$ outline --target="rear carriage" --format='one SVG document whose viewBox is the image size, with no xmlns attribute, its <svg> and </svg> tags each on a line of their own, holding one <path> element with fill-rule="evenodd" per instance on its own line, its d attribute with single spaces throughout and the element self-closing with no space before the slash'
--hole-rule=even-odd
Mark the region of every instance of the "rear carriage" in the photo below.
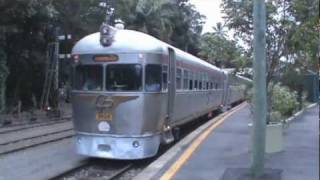
<svg viewBox="0 0 320 180">
<path fill-rule="evenodd" d="M 104 46 L 102 36 L 98 33 L 92 34 L 80 40 L 72 50 L 73 58 L 74 74 L 72 98 L 76 136 L 76 147 L 78 153 L 89 156 L 116 159 L 138 159 L 155 156 L 161 143 L 169 143 L 173 141 L 172 130 L 173 128 L 212 111 L 228 103 L 228 98 L 226 94 L 228 90 L 227 74 L 216 67 L 197 58 L 143 33 L 129 30 L 114 30 L 110 35 L 107 45 Z"/>
</svg>

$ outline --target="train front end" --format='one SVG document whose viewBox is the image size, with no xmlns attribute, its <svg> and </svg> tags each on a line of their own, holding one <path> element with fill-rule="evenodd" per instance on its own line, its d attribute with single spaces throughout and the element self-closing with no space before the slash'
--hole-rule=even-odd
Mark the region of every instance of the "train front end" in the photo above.
<svg viewBox="0 0 320 180">
<path fill-rule="evenodd" d="M 161 138 L 159 131 L 161 124 L 156 117 L 156 113 L 151 114 L 145 112 L 146 102 L 143 92 L 143 79 L 144 75 L 143 66 L 143 55 L 140 53 L 130 52 L 126 46 L 121 42 L 121 39 L 129 40 L 130 36 L 125 32 L 117 32 L 120 40 L 114 39 L 112 45 L 105 47 L 100 44 L 101 39 L 99 33 L 87 36 L 78 42 L 73 49 L 73 80 L 72 101 L 73 109 L 74 127 L 76 134 L 75 141 L 77 153 L 85 156 L 116 159 L 140 159 L 153 156 L 157 153 Z"/>
</svg>

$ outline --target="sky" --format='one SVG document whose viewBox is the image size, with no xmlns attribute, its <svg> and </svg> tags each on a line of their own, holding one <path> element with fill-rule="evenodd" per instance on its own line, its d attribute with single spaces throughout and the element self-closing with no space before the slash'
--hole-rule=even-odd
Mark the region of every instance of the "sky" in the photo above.
<svg viewBox="0 0 320 180">
<path fill-rule="evenodd" d="M 203 32 L 202 33 L 208 32 L 212 32 L 212 27 L 216 25 L 216 23 L 221 22 L 223 22 L 221 10 L 220 6 L 221 2 L 221 0 L 190 0 L 190 3 L 194 4 L 196 6 L 196 10 L 207 17 L 206 22 L 203 28 Z"/>
</svg>

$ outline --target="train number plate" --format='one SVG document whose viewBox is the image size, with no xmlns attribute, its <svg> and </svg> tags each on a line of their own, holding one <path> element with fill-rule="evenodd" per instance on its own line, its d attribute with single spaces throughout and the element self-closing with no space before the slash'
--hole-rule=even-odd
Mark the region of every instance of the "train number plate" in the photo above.
<svg viewBox="0 0 320 180">
<path fill-rule="evenodd" d="M 96 113 L 96 119 L 99 120 L 106 120 L 111 121 L 112 119 L 112 114 L 110 113 Z"/>
</svg>

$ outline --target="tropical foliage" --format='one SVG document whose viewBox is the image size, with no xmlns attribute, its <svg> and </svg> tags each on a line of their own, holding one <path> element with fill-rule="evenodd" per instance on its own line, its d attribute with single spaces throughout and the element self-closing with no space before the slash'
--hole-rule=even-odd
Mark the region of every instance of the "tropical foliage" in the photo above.
<svg viewBox="0 0 320 180">
<path fill-rule="evenodd" d="M 283 118 L 278 118 L 283 116 L 288 117 L 292 115 L 295 111 L 297 108 L 298 101 L 296 100 L 297 94 L 296 92 L 291 90 L 287 87 L 280 84 L 276 84 L 273 86 L 268 86 L 273 88 L 270 90 L 272 94 L 271 115 L 270 121 L 278 121 L 282 119 Z"/>
<path fill-rule="evenodd" d="M 292 98 L 297 97 L 301 109 L 303 96 L 302 76 L 309 70 L 316 72 L 318 71 L 316 64 L 319 57 L 319 44 L 320 40 L 319 31 L 319 21 L 318 17 L 319 11 L 319 0 L 307 0 L 303 1 L 299 0 L 271 0 L 266 2 L 266 18 L 267 22 L 266 35 L 267 65 L 267 86 L 273 87 L 276 82 L 281 81 L 289 87 L 288 91 L 297 91 L 298 96 L 291 96 Z M 248 51 L 248 57 L 252 57 L 253 48 L 252 44 L 253 40 L 253 0 L 222 0 L 221 6 L 225 15 L 224 19 L 227 27 L 234 31 L 234 39 L 242 46 Z M 273 97 L 275 94 L 270 91 L 268 93 L 268 111 L 271 112 L 274 104 L 278 99 Z M 281 110 L 281 113 L 288 113 Z"/>
<path fill-rule="evenodd" d="M 236 68 L 241 68 L 248 67 L 249 63 L 249 58 L 248 58 L 244 49 L 238 45 L 236 41 L 228 39 L 224 28 L 221 23 L 217 23 L 217 25 L 213 28 L 214 32 L 210 33 L 205 33 L 201 38 L 200 45 L 200 49 L 199 56 L 211 63 L 219 67 Z"/>
<path fill-rule="evenodd" d="M 132 29 L 144 32 L 150 34 L 183 50 L 196 54 L 198 50 L 197 46 L 204 22 L 204 16 L 197 12 L 193 5 L 189 4 L 187 0 L 174 0 L 176 1 L 164 0 L 151 1 L 147 0 L 119 0 L 117 1 L 113 1 L 114 12 L 113 19 L 121 19 L 125 24 L 127 29 Z"/>
<path fill-rule="evenodd" d="M 267 14 L 267 65 L 268 71 L 267 82 L 269 83 L 275 76 L 279 74 L 284 63 L 288 63 L 299 64 L 301 69 L 305 70 L 308 69 L 316 70 L 316 61 L 319 54 L 318 48 L 319 44 L 319 22 L 317 17 L 319 12 L 319 0 L 308 0 L 304 1 L 296 0 L 283 0 L 281 1 L 274 0 L 266 2 Z M 221 7 L 226 15 L 224 18 L 226 22 L 227 27 L 234 31 L 234 37 L 237 42 L 243 42 L 245 48 L 247 48 L 249 53 L 252 54 L 253 26 L 253 15 L 252 17 L 253 4 L 253 0 L 243 0 L 239 1 L 229 0 L 223 0 Z"/>
<path fill-rule="evenodd" d="M 24 109 L 31 108 L 35 104 L 35 99 L 39 101 L 43 87 L 47 45 L 54 40 L 57 34 L 72 34 L 72 44 L 85 35 L 91 33 L 98 31 L 99 27 L 105 18 L 105 8 L 99 6 L 100 0 L 32 0 L 20 0 L 6 1 L 0 0 L 0 16 L 5 18 L 0 18 L 0 111 L 4 109 L 6 103 L 8 111 L 21 102 Z M 126 28 L 145 32 L 182 49 L 190 52 L 194 54 L 198 54 L 198 43 L 204 21 L 204 17 L 195 10 L 194 6 L 188 3 L 188 0 L 174 0 L 176 1 L 162 0 L 153 1 L 145 0 L 118 0 L 116 1 L 108 1 L 108 7 L 113 10 L 111 13 L 111 24 L 117 19 L 121 19 L 125 24 Z"/>
</svg>

